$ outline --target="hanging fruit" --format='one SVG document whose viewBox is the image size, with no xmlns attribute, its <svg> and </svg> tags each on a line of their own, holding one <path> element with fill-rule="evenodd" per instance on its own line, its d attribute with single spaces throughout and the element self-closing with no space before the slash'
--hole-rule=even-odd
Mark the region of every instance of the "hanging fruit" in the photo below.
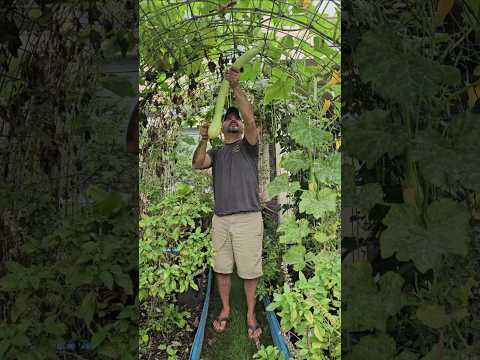
<svg viewBox="0 0 480 360">
<path fill-rule="evenodd" d="M 218 137 L 220 133 L 221 125 L 221 121 L 224 108 L 225 101 L 228 94 L 229 87 L 229 83 L 225 78 L 222 82 L 217 98 L 213 120 L 211 125 L 208 131 L 209 138 L 212 139 Z M 234 62 L 232 66 L 238 69 L 240 69 L 254 57 L 259 53 L 263 47 L 263 43 L 262 46 L 256 46 L 251 49 L 247 51 Z"/>
<path fill-rule="evenodd" d="M 216 68 L 216 64 L 212 61 L 209 61 L 208 64 L 208 68 L 211 73 L 214 73 Z"/>
</svg>

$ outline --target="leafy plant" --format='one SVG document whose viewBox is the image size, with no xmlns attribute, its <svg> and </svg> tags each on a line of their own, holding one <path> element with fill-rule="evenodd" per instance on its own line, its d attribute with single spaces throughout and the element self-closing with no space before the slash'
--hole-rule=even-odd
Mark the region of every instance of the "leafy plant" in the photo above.
<svg viewBox="0 0 480 360">
<path fill-rule="evenodd" d="M 466 304 L 477 302 L 473 290 L 479 278 L 474 275 L 479 254 L 474 243 L 472 224 L 477 207 L 478 173 L 465 168 L 475 169 L 476 159 L 471 153 L 479 144 L 472 139 L 478 137 L 478 112 L 470 90 L 479 79 L 475 69 L 480 57 L 473 32 L 478 35 L 478 19 L 474 21 L 476 8 L 467 2 L 432 1 L 413 3 L 404 11 L 392 11 L 391 4 L 382 1 L 380 7 L 390 13 L 385 17 L 372 9 L 378 4 L 366 1 L 363 9 L 354 4 L 348 9 L 356 13 L 356 19 L 345 21 L 348 32 L 346 47 L 355 54 L 352 62 L 345 62 L 359 70 L 348 77 L 349 91 L 356 100 L 356 106 L 347 100 L 343 147 L 351 160 L 342 173 L 344 182 L 342 190 L 347 204 L 361 209 L 358 222 L 364 224 L 369 234 L 363 238 L 354 236 L 347 258 L 361 247 L 367 248 L 367 258 L 345 265 L 342 302 L 344 318 L 344 356 L 348 359 L 401 359 L 468 358 L 479 348 L 475 345 L 479 333 L 469 314 L 478 310 Z M 473 36 L 457 37 L 457 21 L 465 21 L 464 31 Z"/>
</svg>

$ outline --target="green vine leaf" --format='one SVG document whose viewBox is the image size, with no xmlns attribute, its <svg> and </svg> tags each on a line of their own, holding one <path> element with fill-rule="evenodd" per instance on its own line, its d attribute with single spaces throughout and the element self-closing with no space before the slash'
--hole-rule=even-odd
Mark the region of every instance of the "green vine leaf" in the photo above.
<svg viewBox="0 0 480 360">
<path fill-rule="evenodd" d="M 45 330 L 49 333 L 53 335 L 60 336 L 64 335 L 67 329 L 65 324 L 61 322 L 57 322 L 53 317 L 50 317 L 45 320 L 44 324 L 45 326 Z"/>
<path fill-rule="evenodd" d="M 455 254 L 465 256 L 468 250 L 469 236 L 469 222 L 470 214 L 464 206 L 450 199 L 443 199 L 433 203 L 428 207 L 426 215 L 426 227 L 421 224 L 415 210 L 407 205 L 393 205 L 383 221 L 388 227 L 381 235 L 380 241 L 382 258 L 386 258 L 395 254 L 398 260 L 403 261 L 412 260 L 420 271 L 424 273 L 428 270 L 437 268 L 444 254 Z"/>
<path fill-rule="evenodd" d="M 332 212 L 336 210 L 337 198 L 338 193 L 334 190 L 330 188 L 324 188 L 316 193 L 311 191 L 304 191 L 301 196 L 301 200 L 299 204 L 299 208 L 300 212 L 309 214 L 313 215 L 317 219 L 319 219 L 329 212 Z"/>
<path fill-rule="evenodd" d="M 435 96 L 443 86 L 459 84 L 461 78 L 459 70 L 453 66 L 443 65 L 421 56 L 418 52 L 407 52 L 401 39 L 389 28 L 380 27 L 363 34 L 361 44 L 357 47 L 356 56 L 357 63 L 360 69 L 360 76 L 363 81 L 372 83 L 379 94 L 391 100 L 407 104 L 420 97 L 428 97 Z"/>
<path fill-rule="evenodd" d="M 84 320 L 87 326 L 92 322 L 94 315 L 96 307 L 96 297 L 94 292 L 90 292 L 90 293 L 86 295 L 81 304 L 77 312 L 77 315 L 80 319 Z"/>
<path fill-rule="evenodd" d="M 452 132 L 459 133 L 451 140 L 443 137 L 438 133 L 432 130 L 425 130 L 419 133 L 415 139 L 412 151 L 412 158 L 418 162 L 420 170 L 425 179 L 431 183 L 444 189 L 448 189 L 449 185 L 455 186 L 460 185 L 477 192 L 480 192 L 480 158 L 478 155 L 480 152 L 480 145 L 478 141 L 480 134 L 480 126 L 479 124 L 480 116 L 468 115 L 465 119 L 459 118 L 455 119 L 455 123 L 460 125 L 451 129 Z"/>
<path fill-rule="evenodd" d="M 284 255 L 284 259 L 287 264 L 293 265 L 293 269 L 296 271 L 300 271 L 304 269 L 305 265 L 305 255 L 306 251 L 304 246 L 302 245 L 296 245 L 291 247 L 290 247 Z"/>
<path fill-rule="evenodd" d="M 310 168 L 310 165 L 307 157 L 305 156 L 305 152 L 300 150 L 296 150 L 289 153 L 282 157 L 280 166 L 294 175 L 302 170 L 306 170 Z"/>
<path fill-rule="evenodd" d="M 344 276 L 346 286 L 342 288 L 342 298 L 345 303 L 346 311 L 343 312 L 342 319 L 342 327 L 351 331 L 363 331 L 375 329 L 385 331 L 387 319 L 391 316 L 397 314 L 403 307 L 407 301 L 401 291 L 404 281 L 402 277 L 398 274 L 393 272 L 386 272 L 376 284 L 374 280 L 371 265 L 365 262 L 359 262 L 351 265 L 344 272 Z"/>
<path fill-rule="evenodd" d="M 359 120 L 350 119 L 344 122 L 345 127 L 344 136 L 344 146 L 347 153 L 358 159 L 366 161 L 368 167 L 372 167 L 384 154 L 388 153 L 390 158 L 400 155 L 405 149 L 408 139 L 407 135 L 402 126 L 399 124 L 392 123 L 389 112 L 377 109 L 372 111 L 367 111 L 363 113 Z"/>
<path fill-rule="evenodd" d="M 371 183 L 359 186 L 355 185 L 353 177 L 353 169 L 349 165 L 344 165 L 342 168 L 342 206 L 347 207 L 354 207 L 367 210 L 371 209 L 376 204 L 383 203 L 383 190 L 379 183 Z"/>
<path fill-rule="evenodd" d="M 332 142 L 332 134 L 310 123 L 308 119 L 303 117 L 297 117 L 294 121 L 289 124 L 288 128 L 291 136 L 295 141 L 298 144 L 305 147 L 310 150 L 319 149 Z"/>
<path fill-rule="evenodd" d="M 249 80 L 252 81 L 256 80 L 256 79 L 260 72 L 261 68 L 261 63 L 257 61 L 258 62 L 249 63 L 245 64 L 243 68 L 243 72 L 240 75 L 240 80 L 243 81 Z"/>
<path fill-rule="evenodd" d="M 448 314 L 447 315 L 446 310 L 443 305 L 435 304 L 422 304 L 417 310 L 416 314 L 418 319 L 425 325 L 433 329 L 439 329 L 444 327 L 450 324 L 452 320 L 460 320 L 465 318 L 465 317 L 469 316 L 469 312 L 467 308 L 460 308 Z"/>
<path fill-rule="evenodd" d="M 277 232 L 281 234 L 279 238 L 279 242 L 285 244 L 300 244 L 304 238 L 310 234 L 310 228 L 309 224 L 307 220 L 303 219 L 297 221 L 293 215 L 287 215 L 279 226 Z"/>
<path fill-rule="evenodd" d="M 346 356 L 345 360 L 393 360 L 396 352 L 396 344 L 395 340 L 391 337 L 385 334 L 379 334 L 375 335 L 371 335 L 365 336 L 360 339 L 359 343 L 355 345 L 352 349 L 351 353 Z"/>
<path fill-rule="evenodd" d="M 417 310 L 416 315 L 419 320 L 424 324 L 429 327 L 435 329 L 439 329 L 449 324 L 451 320 L 450 316 L 446 314 L 445 309 L 443 306 L 436 304 L 422 304 Z"/>
<path fill-rule="evenodd" d="M 267 105 L 275 100 L 288 100 L 295 84 L 295 80 L 290 77 L 287 73 L 282 73 L 279 77 L 271 79 L 265 89 L 264 96 L 264 104 Z"/>
<path fill-rule="evenodd" d="M 299 190 L 300 190 L 300 185 L 298 181 L 293 182 L 289 182 L 288 174 L 282 174 L 282 175 L 275 177 L 274 180 L 267 185 L 267 192 L 270 199 L 284 192 L 292 194 Z"/>
<path fill-rule="evenodd" d="M 316 159 L 313 163 L 312 169 L 317 180 L 322 183 L 330 185 L 339 185 L 341 182 L 341 157 L 340 153 L 335 153 L 331 155 L 324 159 Z"/>
</svg>

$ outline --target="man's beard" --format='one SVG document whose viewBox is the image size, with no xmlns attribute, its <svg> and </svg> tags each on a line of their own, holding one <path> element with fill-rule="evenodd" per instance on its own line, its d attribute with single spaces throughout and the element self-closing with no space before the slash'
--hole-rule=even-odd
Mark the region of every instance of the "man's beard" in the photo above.
<svg viewBox="0 0 480 360">
<path fill-rule="evenodd" d="M 227 133 L 241 133 L 242 131 L 243 130 L 239 127 L 227 127 Z"/>
</svg>

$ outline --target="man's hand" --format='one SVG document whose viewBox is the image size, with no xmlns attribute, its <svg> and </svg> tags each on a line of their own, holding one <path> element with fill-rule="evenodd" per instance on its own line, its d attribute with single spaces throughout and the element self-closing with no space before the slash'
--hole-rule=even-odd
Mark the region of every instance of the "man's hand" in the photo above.
<svg viewBox="0 0 480 360">
<path fill-rule="evenodd" d="M 208 129 L 211 123 L 206 122 L 199 125 L 199 131 L 201 138 L 201 140 L 197 146 L 193 156 L 192 163 L 192 167 L 195 169 L 206 169 L 212 165 L 212 161 L 210 157 L 206 152 L 208 141 Z"/>
<path fill-rule="evenodd" d="M 225 75 L 225 79 L 228 80 L 232 89 L 238 88 L 239 86 L 240 70 L 237 69 L 233 67 L 231 67 L 226 71 Z"/>
<path fill-rule="evenodd" d="M 202 123 L 200 126 L 200 134 L 202 141 L 208 141 L 208 131 L 210 124 L 211 123 Z"/>
</svg>

